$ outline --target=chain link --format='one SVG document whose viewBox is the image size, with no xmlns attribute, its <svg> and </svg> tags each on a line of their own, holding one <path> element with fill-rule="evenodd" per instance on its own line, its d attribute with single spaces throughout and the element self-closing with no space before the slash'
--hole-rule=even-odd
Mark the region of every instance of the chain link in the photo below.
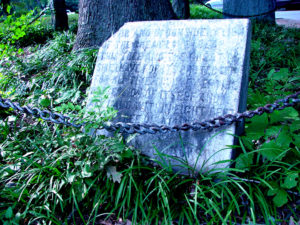
<svg viewBox="0 0 300 225">
<path fill-rule="evenodd" d="M 276 110 L 281 110 L 290 107 L 294 106 L 300 102 L 300 91 L 297 92 L 282 99 L 276 101 L 272 104 L 268 104 L 262 107 L 260 107 L 252 111 L 246 111 L 242 113 L 230 114 L 225 115 L 217 117 L 213 119 L 199 122 L 197 121 L 190 124 L 189 123 L 185 123 L 181 125 L 176 125 L 172 126 L 152 124 L 140 123 L 127 123 L 119 122 L 115 123 L 109 122 L 105 123 L 102 129 L 112 132 L 118 132 L 130 134 L 138 133 L 141 134 L 154 134 L 158 132 L 167 133 L 165 132 L 186 131 L 191 130 L 195 131 L 202 130 L 212 131 L 214 129 L 230 125 L 236 122 L 242 122 L 246 118 L 251 118 L 257 115 L 261 115 L 264 113 L 271 113 Z M 79 128 L 83 127 L 86 123 L 79 123 L 71 122 L 70 117 L 64 115 L 59 113 L 48 111 L 50 110 L 40 110 L 39 108 L 27 106 L 21 107 L 19 103 L 10 101 L 9 99 L 2 99 L 0 94 L 0 108 L 6 109 L 11 108 L 16 111 L 42 119 L 46 121 L 58 124 L 62 124 L 68 126 Z"/>
</svg>

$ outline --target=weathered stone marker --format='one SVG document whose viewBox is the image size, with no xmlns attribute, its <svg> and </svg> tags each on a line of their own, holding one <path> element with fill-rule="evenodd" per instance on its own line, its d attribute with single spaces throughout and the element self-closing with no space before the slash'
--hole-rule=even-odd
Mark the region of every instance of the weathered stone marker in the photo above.
<svg viewBox="0 0 300 225">
<path fill-rule="evenodd" d="M 100 48 L 89 96 L 88 109 L 93 110 L 91 99 L 95 90 L 99 87 L 105 88 L 109 86 L 109 105 L 118 110 L 118 115 L 115 121 L 173 125 L 205 120 L 230 113 L 243 112 L 246 108 L 246 103 L 248 79 L 250 40 L 250 34 L 251 30 L 249 21 L 245 19 L 233 19 L 229 20 L 200 20 L 135 22 L 126 24 L 106 42 Z M 229 163 L 214 164 L 218 161 L 232 159 L 232 150 L 229 146 L 234 144 L 234 134 L 238 134 L 242 128 L 232 125 L 212 132 L 202 131 L 188 131 L 169 133 L 148 134 L 135 137 L 130 143 L 151 157 L 158 158 L 157 152 L 173 156 L 172 158 L 165 157 L 166 162 L 170 162 L 175 169 L 180 170 L 182 164 L 175 159 L 183 160 L 190 166 L 198 171 L 203 171 L 214 168 L 222 168 L 227 167 Z M 187 168 L 182 170 L 187 173 Z"/>
</svg>

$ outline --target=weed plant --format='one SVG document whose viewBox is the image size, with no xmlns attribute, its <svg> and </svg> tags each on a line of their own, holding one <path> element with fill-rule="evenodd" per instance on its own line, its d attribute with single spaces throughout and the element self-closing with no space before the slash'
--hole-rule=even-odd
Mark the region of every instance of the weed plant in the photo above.
<svg viewBox="0 0 300 225">
<path fill-rule="evenodd" d="M 0 70 L 1 75 L 0 80 L 0 86 L 2 91 L 13 96 L 18 100 L 27 101 L 22 103 L 31 103 L 40 104 L 45 107 L 51 106 L 70 101 L 74 103 L 78 101 L 85 93 L 86 88 L 90 81 L 95 63 L 96 53 L 96 49 L 85 49 L 78 52 L 71 52 L 75 36 L 73 33 L 66 32 L 61 34 L 56 35 L 54 39 L 50 41 L 42 47 L 38 46 L 34 48 L 26 48 L 27 55 L 26 58 L 22 57 L 11 57 L 12 61 L 6 62 Z M 42 99 L 48 99 L 47 104 Z M 35 51 L 33 55 L 31 51 Z"/>
<path fill-rule="evenodd" d="M 240 156 L 234 161 L 235 166 L 224 171 L 199 174 L 194 177 L 187 177 L 157 166 L 126 144 L 122 137 L 117 134 L 112 138 L 101 136 L 93 137 L 82 131 L 58 125 L 54 125 L 9 111 L 0 110 L 0 221 L 4 224 L 97 224 L 101 223 L 164 224 L 282 224 L 286 223 L 295 224 L 300 220 L 299 205 L 300 131 L 299 108 L 295 107 L 247 120 L 245 135 L 240 138 Z M 22 54 L 16 54 L 1 61 L 0 76 L 1 95 L 25 104 L 30 103 L 45 109 L 49 108 L 83 119 L 86 93 L 95 66 L 96 50 L 86 49 L 79 52 L 71 52 L 75 34 L 70 33 L 57 33 L 44 45 L 37 45 L 26 48 Z M 299 30 L 259 24 L 254 24 L 253 33 L 248 108 L 252 109 L 283 97 L 299 89 Z M 99 127 L 103 127 L 103 122 L 112 118 L 115 114 L 113 108 L 98 112 L 101 116 L 96 118 L 94 113 L 90 118 Z M 99 95 L 105 100 L 105 92 L 99 91 Z"/>
</svg>

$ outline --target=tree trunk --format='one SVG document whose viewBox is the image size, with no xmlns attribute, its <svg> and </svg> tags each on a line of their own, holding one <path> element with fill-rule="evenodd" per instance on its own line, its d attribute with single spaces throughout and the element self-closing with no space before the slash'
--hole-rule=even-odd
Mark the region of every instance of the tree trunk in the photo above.
<svg viewBox="0 0 300 225">
<path fill-rule="evenodd" d="M 54 14 L 54 16 L 52 13 L 52 21 L 54 25 L 55 30 L 59 31 L 68 30 L 68 16 L 67 16 L 65 0 L 53 0 Z"/>
<path fill-rule="evenodd" d="M 172 6 L 174 10 L 174 11 L 178 18 L 183 19 L 187 19 L 191 16 L 190 15 L 189 0 L 173 0 L 172 2 Z"/>
<path fill-rule="evenodd" d="M 249 17 L 253 15 L 264 14 L 271 11 L 276 8 L 276 4 L 275 0 L 224 0 L 223 5 L 223 12 L 228 14 L 237 15 L 235 16 L 227 16 L 226 14 L 225 18 L 238 18 L 241 16 L 249 16 Z M 256 17 L 252 17 L 252 19 L 262 20 L 267 21 L 274 23 L 275 23 L 275 13 L 274 11 L 270 13 L 268 13 L 268 14 Z"/>
<path fill-rule="evenodd" d="M 74 50 L 90 47 L 98 47 L 121 27 L 124 23 L 132 21 L 164 20 L 171 19 L 175 19 L 176 17 L 169 0 L 100 0 L 96 1 L 84 0 L 80 0 L 79 5 L 79 11 L 78 30 L 74 47 Z"/>
</svg>

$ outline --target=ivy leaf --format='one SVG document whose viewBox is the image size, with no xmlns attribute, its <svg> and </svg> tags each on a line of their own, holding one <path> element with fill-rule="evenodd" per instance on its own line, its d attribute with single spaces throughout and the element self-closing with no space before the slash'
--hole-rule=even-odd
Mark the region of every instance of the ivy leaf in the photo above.
<svg viewBox="0 0 300 225">
<path fill-rule="evenodd" d="M 276 195 L 273 199 L 273 201 L 276 207 L 280 207 L 282 206 L 288 202 L 288 198 L 287 198 L 288 196 L 286 191 L 282 189 L 279 189 Z"/>
<path fill-rule="evenodd" d="M 116 167 L 114 166 L 109 166 L 107 169 L 107 174 L 108 178 L 112 177 L 113 182 L 117 182 L 120 183 L 121 181 L 122 174 L 116 171 Z"/>
<path fill-rule="evenodd" d="M 290 174 L 286 177 L 282 186 L 281 187 L 285 188 L 290 189 L 297 186 L 297 183 L 298 173 L 292 173 Z"/>
</svg>

